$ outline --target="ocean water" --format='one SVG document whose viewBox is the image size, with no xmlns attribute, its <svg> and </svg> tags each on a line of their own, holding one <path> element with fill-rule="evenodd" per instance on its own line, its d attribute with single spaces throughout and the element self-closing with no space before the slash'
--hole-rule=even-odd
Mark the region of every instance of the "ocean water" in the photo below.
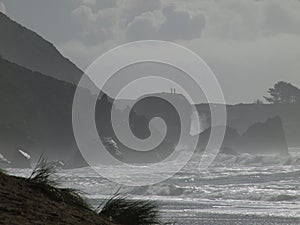
<svg viewBox="0 0 300 225">
<path fill-rule="evenodd" d="M 63 186 L 70 187 L 80 190 L 92 205 L 96 207 L 120 188 L 122 193 L 127 193 L 130 197 L 140 199 L 152 199 L 157 200 L 161 208 L 163 221 L 189 225 L 204 224 L 300 224 L 300 150 L 290 149 L 290 156 L 264 156 L 243 154 L 236 156 L 220 154 L 214 162 L 207 170 L 198 171 L 199 159 L 195 156 L 186 167 L 169 179 L 156 185 L 139 187 L 125 187 L 101 177 L 90 168 L 84 168 L 65 170 L 59 170 L 57 176 Z M 30 169 L 9 169 L 10 173 L 23 176 L 28 176 Z M 121 176 L 117 179 L 129 179 Z M 119 174 L 113 174 L 114 178 Z"/>
</svg>

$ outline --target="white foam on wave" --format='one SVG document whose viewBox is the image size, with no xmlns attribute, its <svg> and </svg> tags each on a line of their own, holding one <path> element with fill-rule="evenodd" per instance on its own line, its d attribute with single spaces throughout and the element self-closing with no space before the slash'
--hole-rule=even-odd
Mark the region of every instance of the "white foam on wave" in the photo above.
<svg viewBox="0 0 300 225">
<path fill-rule="evenodd" d="M 134 194 L 140 195 L 163 196 L 179 196 L 183 194 L 184 190 L 184 188 L 177 186 L 173 184 L 162 183 L 157 185 L 149 186 L 137 187 L 132 190 L 131 193 Z"/>
<path fill-rule="evenodd" d="M 276 165 L 300 165 L 300 156 L 296 155 L 289 155 L 291 154 L 285 155 L 253 155 L 245 153 L 236 155 L 219 154 L 213 163 L 213 166 L 228 166 L 232 165 L 253 166 L 257 166 Z"/>
</svg>

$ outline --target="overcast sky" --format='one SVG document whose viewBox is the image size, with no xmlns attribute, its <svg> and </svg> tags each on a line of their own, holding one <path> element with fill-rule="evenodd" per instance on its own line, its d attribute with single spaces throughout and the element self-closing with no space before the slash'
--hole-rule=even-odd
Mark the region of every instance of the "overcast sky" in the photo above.
<svg viewBox="0 0 300 225">
<path fill-rule="evenodd" d="M 4 0 L 0 1 L 0 10 L 15 20 L 38 33 L 51 42 L 67 57 L 84 70 L 99 56 L 108 50 L 120 44 L 143 39 L 156 39 L 176 42 L 189 48 L 201 56 L 208 64 L 216 75 L 223 89 L 227 103 L 251 102 L 266 95 L 266 90 L 279 80 L 286 80 L 300 87 L 300 0 L 202 0 L 169 1 L 165 0 Z"/>
</svg>

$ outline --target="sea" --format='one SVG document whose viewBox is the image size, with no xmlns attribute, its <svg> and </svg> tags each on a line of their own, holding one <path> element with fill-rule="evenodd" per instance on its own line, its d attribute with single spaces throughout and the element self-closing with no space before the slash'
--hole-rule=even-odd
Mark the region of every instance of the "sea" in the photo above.
<svg viewBox="0 0 300 225">
<path fill-rule="evenodd" d="M 196 225 L 201 224 L 226 224 L 230 225 L 241 224 L 300 224 L 300 148 L 289 148 L 290 155 L 253 155 L 245 154 L 231 155 L 219 154 L 209 168 L 199 171 L 199 160 L 196 155 L 186 166 L 172 177 L 160 183 L 148 186 L 130 187 L 113 182 L 101 176 L 89 167 L 73 169 L 59 169 L 55 176 L 63 187 L 70 187 L 79 190 L 95 209 L 111 196 L 118 192 L 135 199 L 149 199 L 157 201 L 161 211 L 161 217 L 166 224 Z M 7 169 L 10 174 L 27 177 L 30 173 L 31 169 Z M 120 176 L 118 180 L 127 179 L 128 177 Z M 114 179 L 119 174 L 114 174 Z"/>
</svg>

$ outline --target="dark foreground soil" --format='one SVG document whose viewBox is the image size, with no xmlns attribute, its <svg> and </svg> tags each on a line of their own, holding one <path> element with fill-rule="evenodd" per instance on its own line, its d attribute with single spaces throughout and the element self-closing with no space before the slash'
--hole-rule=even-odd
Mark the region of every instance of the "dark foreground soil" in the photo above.
<svg viewBox="0 0 300 225">
<path fill-rule="evenodd" d="M 66 224 L 75 225 L 111 225 L 111 223 L 107 222 L 93 211 L 88 209 L 84 209 L 61 202 L 58 202 L 54 200 L 42 190 L 33 186 L 27 179 L 7 175 L 0 172 L 0 225 L 33 225 L 37 224 L 62 225 Z"/>
</svg>

